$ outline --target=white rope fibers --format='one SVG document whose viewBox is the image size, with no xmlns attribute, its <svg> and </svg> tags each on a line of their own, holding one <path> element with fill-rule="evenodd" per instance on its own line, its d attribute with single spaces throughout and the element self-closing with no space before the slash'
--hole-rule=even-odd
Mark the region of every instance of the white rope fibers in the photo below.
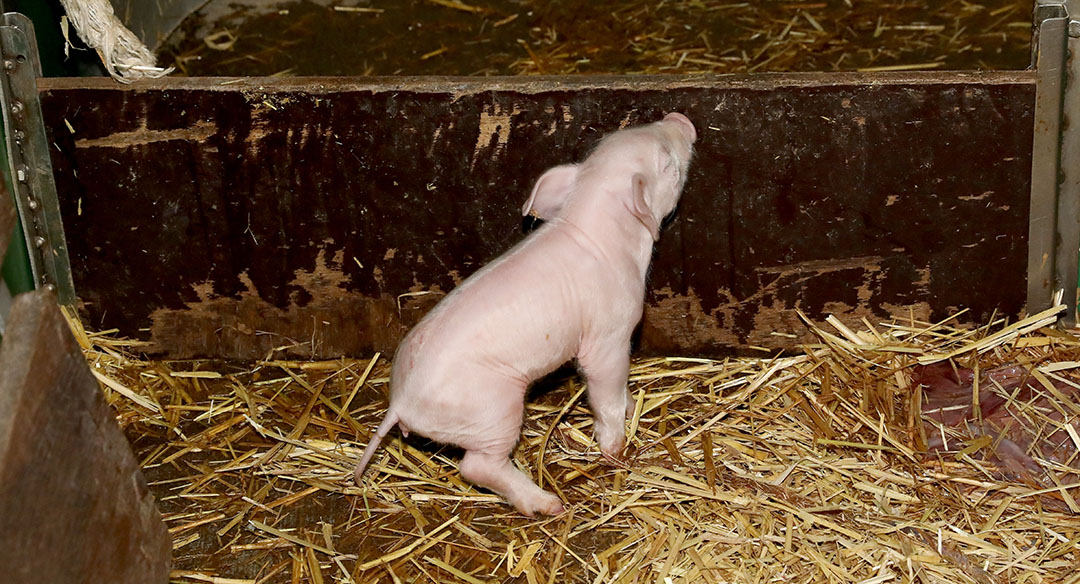
<svg viewBox="0 0 1080 584">
<path fill-rule="evenodd" d="M 112 6 L 108 0 L 60 0 L 71 22 L 87 45 L 97 52 L 110 75 L 116 80 L 126 83 L 145 78 L 159 78 L 171 72 L 173 68 L 156 67 L 156 57 L 116 16 Z"/>
</svg>

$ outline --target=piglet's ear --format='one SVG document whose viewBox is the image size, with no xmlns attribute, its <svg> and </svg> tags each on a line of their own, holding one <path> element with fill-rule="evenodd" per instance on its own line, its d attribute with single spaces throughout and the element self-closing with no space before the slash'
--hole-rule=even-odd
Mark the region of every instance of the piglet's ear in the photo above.
<svg viewBox="0 0 1080 584">
<path fill-rule="evenodd" d="M 579 167 L 575 164 L 555 166 L 542 174 L 534 186 L 530 196 L 522 208 L 522 216 L 532 214 L 542 219 L 549 219 L 559 212 L 568 199 L 579 172 Z"/>
<path fill-rule="evenodd" d="M 632 199 L 629 204 L 629 208 L 634 217 L 640 221 L 649 231 L 655 242 L 659 237 L 659 226 L 648 205 L 646 199 L 646 179 L 644 174 L 637 173 L 633 176 L 632 183 Z"/>
</svg>

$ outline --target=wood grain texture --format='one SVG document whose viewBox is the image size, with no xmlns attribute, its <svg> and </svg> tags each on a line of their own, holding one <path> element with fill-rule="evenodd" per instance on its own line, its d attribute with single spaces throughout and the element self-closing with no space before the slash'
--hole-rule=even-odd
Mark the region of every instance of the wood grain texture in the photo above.
<svg viewBox="0 0 1080 584">
<path fill-rule="evenodd" d="M 534 180 L 549 166 L 582 159 L 603 135 L 627 124 L 654 121 L 669 111 L 681 111 L 695 122 L 700 137 L 686 190 L 656 249 L 639 351 L 655 354 L 716 355 L 750 347 L 789 348 L 810 339 L 794 313 L 797 307 L 818 320 L 831 313 L 848 322 L 900 314 L 935 320 L 967 307 L 962 322 L 981 323 L 992 315 L 1017 315 L 1024 310 L 1034 82 L 1030 72 L 1000 73 L 806 74 L 739 77 L 409 78 L 375 79 L 168 79 L 126 86 L 88 79 L 42 79 L 42 94 L 78 295 L 91 324 L 153 341 L 152 351 L 171 356 L 264 357 L 268 352 L 320 358 L 391 350 L 410 325 L 458 282 L 522 238 L 519 209 Z"/>
<path fill-rule="evenodd" d="M 59 309 L 53 293 L 38 291 L 19 295 L 14 301 L 0 353 L 0 494 L 0 573 L 4 582 L 33 583 L 105 582 L 120 584 L 166 583 L 169 575 L 172 542 L 129 445 L 125 439 Z"/>
</svg>

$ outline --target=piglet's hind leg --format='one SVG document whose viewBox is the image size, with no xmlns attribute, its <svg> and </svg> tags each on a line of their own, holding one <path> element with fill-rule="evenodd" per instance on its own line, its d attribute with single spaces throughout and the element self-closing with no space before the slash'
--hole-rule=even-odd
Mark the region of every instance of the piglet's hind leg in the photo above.
<svg viewBox="0 0 1080 584">
<path fill-rule="evenodd" d="M 487 488 L 504 497 L 523 514 L 532 517 L 537 512 L 548 515 L 558 515 L 564 510 L 561 502 L 557 496 L 540 488 L 524 473 L 515 466 L 509 457 L 509 453 L 492 454 L 471 450 L 466 452 L 459 466 L 460 472 L 465 479 L 477 485 Z"/>
</svg>

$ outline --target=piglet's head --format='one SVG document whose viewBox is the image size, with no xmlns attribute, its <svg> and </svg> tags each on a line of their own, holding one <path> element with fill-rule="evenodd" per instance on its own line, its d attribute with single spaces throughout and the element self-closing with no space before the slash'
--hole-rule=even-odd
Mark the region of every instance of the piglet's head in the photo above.
<svg viewBox="0 0 1080 584">
<path fill-rule="evenodd" d="M 622 130 L 607 136 L 582 163 L 557 166 L 548 170 L 539 178 L 522 210 L 523 215 L 531 214 L 543 219 L 561 216 L 583 215 L 592 220 L 600 207 L 609 213 L 625 211 L 646 228 L 655 240 L 659 235 L 659 226 L 663 218 L 674 210 L 686 178 L 697 133 L 691 121 L 680 113 L 670 113 L 658 122 Z"/>
</svg>

